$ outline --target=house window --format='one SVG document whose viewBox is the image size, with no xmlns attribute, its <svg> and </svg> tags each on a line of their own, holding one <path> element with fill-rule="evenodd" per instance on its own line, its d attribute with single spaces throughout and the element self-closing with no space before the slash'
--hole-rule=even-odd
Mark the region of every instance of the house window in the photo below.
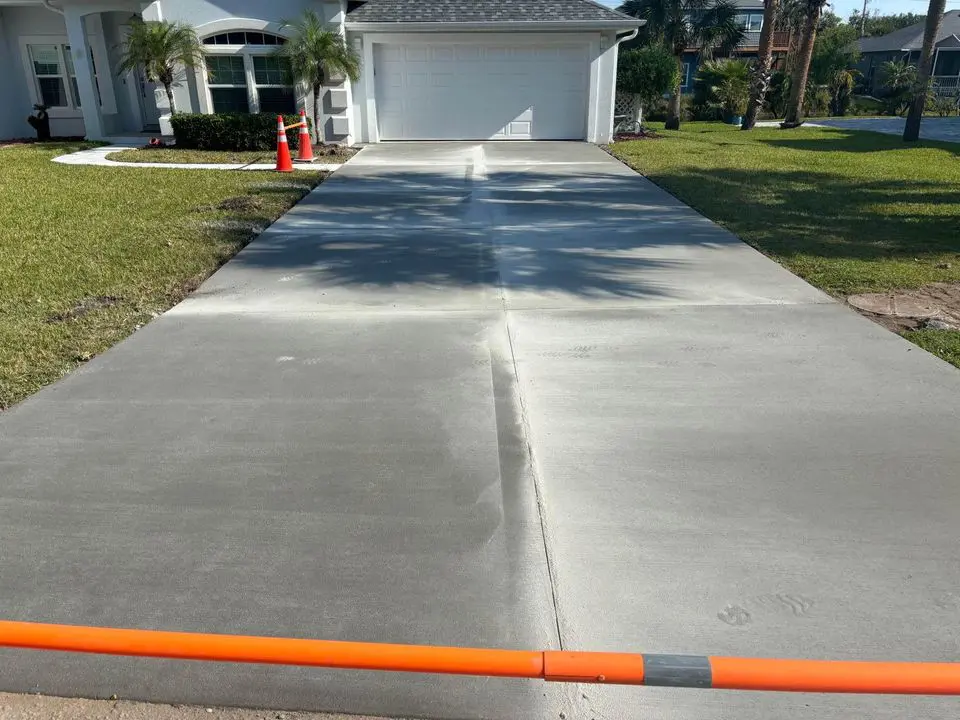
<svg viewBox="0 0 960 720">
<path fill-rule="evenodd" d="M 222 33 L 208 37 L 203 40 L 203 44 L 208 45 L 281 45 L 286 44 L 286 39 L 280 36 L 268 33 L 244 31 Z"/>
<path fill-rule="evenodd" d="M 689 87 L 690 83 L 691 63 L 687 62 L 684 62 L 682 72 L 682 87 Z"/>
<path fill-rule="evenodd" d="M 762 30 L 763 16 L 763 12 L 747 12 L 745 13 L 738 13 L 737 19 L 740 25 L 748 32 L 758 32 Z"/>
<path fill-rule="evenodd" d="M 288 61 L 275 55 L 277 47 L 286 42 L 284 38 L 269 33 L 249 31 L 231 31 L 202 39 L 209 52 L 215 53 L 206 56 L 207 80 L 213 112 L 265 113 L 278 114 L 295 113 L 297 108 L 295 87 L 291 80 Z"/>
<path fill-rule="evenodd" d="M 37 93 L 41 103 L 51 108 L 63 108 L 78 109 L 82 106 L 70 44 L 28 44 L 27 49 L 30 57 Z M 95 91 L 98 104 L 102 106 L 96 63 L 92 47 L 90 57 Z"/>
<path fill-rule="evenodd" d="M 208 79 L 214 113 L 250 113 L 250 107 L 244 58 L 241 54 L 229 56 L 206 56 Z"/>
<path fill-rule="evenodd" d="M 72 85 L 71 80 L 75 83 L 75 75 L 72 71 L 72 61 L 70 65 L 70 72 L 66 73 L 67 63 L 63 57 L 69 58 L 69 51 L 64 55 L 64 46 L 52 44 L 33 44 L 28 46 L 34 76 L 40 102 L 48 107 L 74 108 L 79 106 L 79 96 L 75 89 L 72 98 L 68 93 L 68 84 Z"/>
<path fill-rule="evenodd" d="M 296 102 L 294 89 L 290 83 L 290 75 L 289 64 L 285 59 L 271 56 L 253 56 L 254 74 L 260 112 L 267 112 L 279 114 L 291 114 L 296 113 Z"/>
</svg>

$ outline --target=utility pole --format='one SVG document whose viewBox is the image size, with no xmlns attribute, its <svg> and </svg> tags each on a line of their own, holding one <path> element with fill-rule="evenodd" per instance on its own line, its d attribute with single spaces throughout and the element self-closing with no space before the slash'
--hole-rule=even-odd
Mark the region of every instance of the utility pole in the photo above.
<svg viewBox="0 0 960 720">
<path fill-rule="evenodd" d="M 869 0 L 863 0 L 863 7 L 860 22 L 860 38 L 864 37 L 865 33 L 865 25 L 867 17 L 868 8 L 868 4 Z"/>
</svg>

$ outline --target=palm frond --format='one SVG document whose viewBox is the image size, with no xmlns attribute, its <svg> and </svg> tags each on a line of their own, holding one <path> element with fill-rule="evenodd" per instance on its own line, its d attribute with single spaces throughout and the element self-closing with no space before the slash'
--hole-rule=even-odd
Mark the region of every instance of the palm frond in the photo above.
<svg viewBox="0 0 960 720">
<path fill-rule="evenodd" d="M 287 60 L 294 80 L 313 87 L 323 84 L 332 74 L 342 74 L 354 81 L 359 80 L 360 70 L 360 57 L 347 43 L 342 34 L 326 26 L 314 9 L 308 9 L 296 20 L 282 22 L 282 27 L 287 28 L 291 31 L 291 36 L 286 43 L 277 49 L 276 54 Z"/>
</svg>

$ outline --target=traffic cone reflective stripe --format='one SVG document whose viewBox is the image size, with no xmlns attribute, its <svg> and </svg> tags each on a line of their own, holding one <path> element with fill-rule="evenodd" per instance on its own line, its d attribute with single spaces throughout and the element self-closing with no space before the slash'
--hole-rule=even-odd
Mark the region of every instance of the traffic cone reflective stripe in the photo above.
<svg viewBox="0 0 960 720">
<path fill-rule="evenodd" d="M 292 172 L 294 170 L 290 153 L 284 125 L 284 120 L 282 116 L 278 116 L 277 162 L 275 170 L 278 172 Z"/>
<path fill-rule="evenodd" d="M 305 110 L 300 110 L 300 119 L 301 123 L 298 141 L 298 155 L 296 159 L 299 162 L 312 162 L 314 159 L 312 148 L 312 144 L 308 127 Z"/>
</svg>

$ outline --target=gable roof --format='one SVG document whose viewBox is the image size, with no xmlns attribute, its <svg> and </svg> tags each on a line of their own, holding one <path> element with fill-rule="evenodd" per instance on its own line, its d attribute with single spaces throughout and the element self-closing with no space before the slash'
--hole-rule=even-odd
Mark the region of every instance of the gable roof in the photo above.
<svg viewBox="0 0 960 720">
<path fill-rule="evenodd" d="M 347 24 L 389 24 L 393 23 L 428 24 L 466 24 L 493 23 L 502 25 L 517 24 L 584 24 L 626 28 L 636 28 L 643 23 L 637 19 L 606 7 L 592 0 L 368 0 L 364 5 L 349 12 L 346 17 Z"/>
<path fill-rule="evenodd" d="M 921 50 L 925 26 L 924 21 L 910 26 L 879 37 L 862 38 L 859 42 L 860 51 L 865 53 L 876 52 L 894 52 L 902 50 Z M 950 10 L 943 15 L 940 31 L 935 42 L 939 43 L 950 38 L 955 35 L 960 35 L 960 10 Z"/>
</svg>

